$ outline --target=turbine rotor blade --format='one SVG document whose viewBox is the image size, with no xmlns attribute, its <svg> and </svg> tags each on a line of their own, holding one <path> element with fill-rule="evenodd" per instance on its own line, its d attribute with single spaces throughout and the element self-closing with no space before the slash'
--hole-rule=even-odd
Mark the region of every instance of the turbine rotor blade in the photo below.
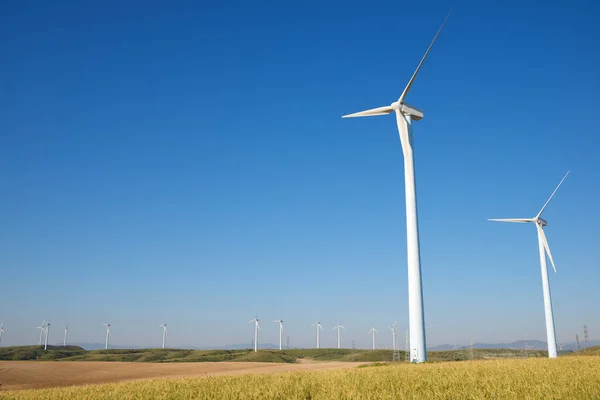
<svg viewBox="0 0 600 400">
<path fill-rule="evenodd" d="M 383 106 L 385 107 L 380 107 L 371 109 L 342 116 L 342 118 L 364 117 L 373 116 L 377 116 L 390 114 L 393 110 L 394 109 L 390 106 Z"/>
<path fill-rule="evenodd" d="M 408 93 L 421 67 L 428 55 L 433 45 L 446 22 L 452 12 L 452 9 L 446 17 L 437 32 L 427 50 L 425 54 L 421 60 L 418 66 L 398 100 L 399 103 L 402 104 L 404 99 Z"/>
<path fill-rule="evenodd" d="M 562 179 L 549 198 L 543 206 L 539 213 L 537 214 L 536 218 L 539 218 L 558 189 L 562 184 L 566 177 L 569 175 L 570 171 L 571 170 L 569 170 Z"/>
<path fill-rule="evenodd" d="M 539 236 L 545 249 L 545 251 L 547 255 L 550 260 L 552 266 L 555 273 L 557 272 L 549 246 L 546 238 L 545 233 L 540 225 L 536 224 L 536 226 L 538 230 Z"/>
<path fill-rule="evenodd" d="M 488 219 L 489 221 L 502 222 L 522 223 L 534 222 L 534 219 L 524 218 L 508 218 L 506 219 Z"/>
</svg>

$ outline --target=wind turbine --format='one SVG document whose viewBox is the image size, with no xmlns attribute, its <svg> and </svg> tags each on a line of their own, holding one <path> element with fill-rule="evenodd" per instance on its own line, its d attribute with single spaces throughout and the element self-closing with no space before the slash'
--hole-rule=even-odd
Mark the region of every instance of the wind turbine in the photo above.
<svg viewBox="0 0 600 400">
<path fill-rule="evenodd" d="M 533 222 L 537 228 L 538 243 L 541 269 L 545 314 L 545 318 L 547 335 L 548 351 L 549 358 L 556 358 L 557 354 L 555 330 L 550 290 L 547 265 L 546 256 L 549 258 L 555 273 L 556 269 L 544 231 L 543 227 L 547 226 L 547 221 L 541 218 L 541 216 L 548 204 L 564 181 L 568 175 L 570 171 L 568 171 L 553 192 L 536 216 L 532 218 L 494 219 L 488 219 L 491 221 L 519 223 L 526 223 Z"/>
<path fill-rule="evenodd" d="M 1 345 L 1 341 L 4 330 L 3 327 L 3 321 L 1 321 L 0 324 L 0 343 Z"/>
<path fill-rule="evenodd" d="M 391 327 L 387 327 L 392 331 L 393 339 L 393 349 L 394 351 L 397 350 L 396 340 L 397 334 L 397 323 L 395 322 Z"/>
<path fill-rule="evenodd" d="M 279 332 L 279 350 L 282 350 L 282 345 L 283 327 L 283 320 L 276 320 L 272 321 L 275 323 L 279 323 L 280 327 Z"/>
<path fill-rule="evenodd" d="M 45 328 L 45 339 L 44 350 L 47 350 L 48 339 L 49 333 L 49 328 L 51 324 L 48 322 L 47 321 Z"/>
<path fill-rule="evenodd" d="M 259 328 L 260 330 L 259 324 L 259 320 L 256 316 L 254 320 L 249 321 L 249 323 L 253 323 L 255 324 L 254 335 L 254 351 L 257 352 L 258 333 Z"/>
<path fill-rule="evenodd" d="M 345 330 L 346 328 L 341 325 L 338 320 L 338 322 L 337 325 L 333 328 L 334 332 L 337 328 L 337 348 L 340 349 L 341 349 L 341 330 L 343 329 Z"/>
<path fill-rule="evenodd" d="M 319 321 L 318 321 L 309 327 L 316 327 L 316 343 L 317 347 L 315 348 L 319 349 L 320 347 L 320 330 L 322 330 L 323 329 Z"/>
<path fill-rule="evenodd" d="M 165 347 L 165 343 L 167 332 L 167 324 L 163 324 L 158 326 L 163 328 L 162 348 L 164 349 Z"/>
<path fill-rule="evenodd" d="M 404 157 L 406 212 L 408 271 L 409 319 L 411 360 L 415 362 L 426 362 L 425 328 L 421 273 L 419 240 L 416 195 L 416 186 L 414 170 L 412 120 L 419 120 L 423 118 L 422 111 L 404 102 L 420 69 L 450 14 L 449 13 L 436 34 L 419 64 L 397 101 L 388 106 L 381 107 L 342 116 L 342 118 L 374 116 L 386 115 L 395 112 L 397 124 Z"/>
<path fill-rule="evenodd" d="M 46 321 L 44 320 L 42 324 L 40 326 L 36 327 L 36 329 L 40 329 L 39 346 L 43 345 L 42 344 L 43 334 L 45 329 L 45 325 Z"/>
<path fill-rule="evenodd" d="M 64 337 L 63 346 L 66 346 L 67 338 L 68 329 L 68 325 L 65 325 L 64 332 Z"/>
<path fill-rule="evenodd" d="M 108 349 L 109 341 L 110 330 L 111 324 L 107 323 L 108 324 L 103 324 L 101 325 L 106 326 L 106 332 L 105 347 L 106 351 Z"/>
<path fill-rule="evenodd" d="M 379 331 L 374 327 L 372 327 L 368 333 L 368 334 L 372 334 L 373 348 L 374 351 L 376 349 L 375 338 L 375 333 Z"/>
</svg>

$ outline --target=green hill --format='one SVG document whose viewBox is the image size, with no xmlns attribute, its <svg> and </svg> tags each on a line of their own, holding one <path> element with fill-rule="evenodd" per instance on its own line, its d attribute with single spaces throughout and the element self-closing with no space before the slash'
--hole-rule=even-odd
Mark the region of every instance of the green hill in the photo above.
<svg viewBox="0 0 600 400">
<path fill-rule="evenodd" d="M 63 359 L 69 357 L 77 356 L 86 354 L 86 350 L 77 346 L 51 346 L 49 345 L 47 350 L 44 350 L 44 346 L 24 346 L 4 347 L 0 347 L 0 360 L 52 360 Z"/>
</svg>

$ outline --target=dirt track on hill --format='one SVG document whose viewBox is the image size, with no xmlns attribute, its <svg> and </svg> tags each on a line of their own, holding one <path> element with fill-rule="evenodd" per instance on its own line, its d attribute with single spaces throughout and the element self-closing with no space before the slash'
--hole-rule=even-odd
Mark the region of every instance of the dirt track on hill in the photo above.
<svg viewBox="0 0 600 400">
<path fill-rule="evenodd" d="M 19 361 L 0 361 L 0 390 L 9 390 L 30 389 L 115 382 L 143 379 L 174 377 L 197 377 L 215 375 L 229 375 L 259 373 L 276 373 L 298 371 L 335 369 L 355 367 L 364 363 L 350 362 L 323 362 L 290 364 L 247 362 L 153 363 L 115 362 Z"/>
</svg>

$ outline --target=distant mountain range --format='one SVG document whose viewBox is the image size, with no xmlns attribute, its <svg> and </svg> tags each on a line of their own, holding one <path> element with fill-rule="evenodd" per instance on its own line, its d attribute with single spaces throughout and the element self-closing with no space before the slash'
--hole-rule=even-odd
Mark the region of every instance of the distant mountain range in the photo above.
<svg viewBox="0 0 600 400">
<path fill-rule="evenodd" d="M 503 343 L 474 343 L 472 348 L 479 349 L 507 349 L 524 350 L 526 346 L 530 346 L 535 350 L 546 350 L 547 346 L 546 342 L 537 340 L 520 340 L 516 341 Z M 223 346 L 177 346 L 175 348 L 201 350 L 232 350 L 247 349 L 251 348 L 250 342 L 240 344 L 230 344 Z M 105 348 L 105 343 L 68 343 L 71 345 L 79 346 L 87 350 L 100 350 Z M 450 350 L 454 349 L 457 345 L 445 344 L 436 346 L 428 347 L 428 351 L 435 351 Z M 109 348 L 114 349 L 134 349 L 149 348 L 149 346 L 129 345 L 116 345 L 110 344 Z M 577 350 L 577 342 L 567 342 L 563 347 L 563 351 L 573 351 Z M 261 349 L 278 349 L 280 346 L 270 343 L 262 343 L 257 346 Z M 590 347 L 596 346 L 600 346 L 600 341 L 593 340 L 589 342 Z M 467 348 L 469 344 L 459 344 L 459 348 Z M 583 347 L 583 341 L 580 345 Z"/>
</svg>

